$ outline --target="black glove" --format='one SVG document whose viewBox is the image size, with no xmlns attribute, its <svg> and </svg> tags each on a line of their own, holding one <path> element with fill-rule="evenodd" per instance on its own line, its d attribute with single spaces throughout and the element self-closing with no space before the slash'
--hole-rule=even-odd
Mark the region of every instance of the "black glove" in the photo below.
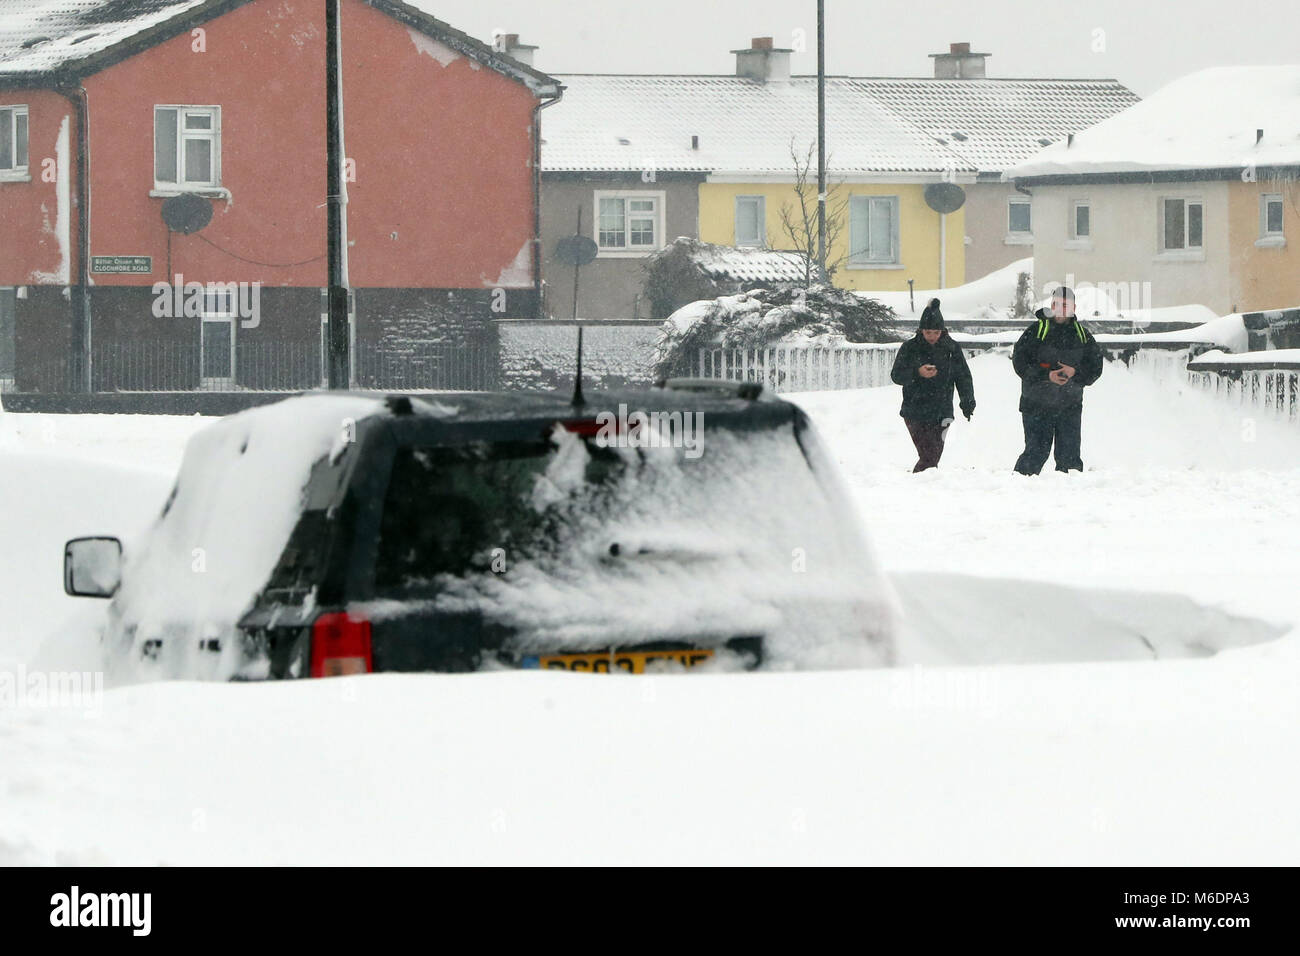
<svg viewBox="0 0 1300 956">
<path fill-rule="evenodd" d="M 964 403 L 960 406 L 960 410 L 968 421 L 971 420 L 975 407 L 975 402 L 973 401 L 969 403 Z"/>
</svg>

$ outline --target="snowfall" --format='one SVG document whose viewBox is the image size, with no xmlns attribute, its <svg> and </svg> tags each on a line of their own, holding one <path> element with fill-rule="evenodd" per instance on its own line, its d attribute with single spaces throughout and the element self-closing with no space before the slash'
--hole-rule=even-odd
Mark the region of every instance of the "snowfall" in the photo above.
<svg viewBox="0 0 1300 956">
<path fill-rule="evenodd" d="M 1010 470 L 1021 444 L 1016 381 L 1005 353 L 972 360 L 978 403 L 973 421 L 953 424 L 941 469 L 916 476 L 895 387 L 792 395 L 813 417 L 849 485 L 867 532 L 905 612 L 897 667 L 887 669 L 614 677 L 533 672 L 369 676 L 274 684 L 167 681 L 108 687 L 89 704 L 61 707 L 16 700 L 0 708 L 0 864 L 841 863 L 902 864 L 1294 864 L 1300 860 L 1300 774 L 1294 756 L 1300 733 L 1300 605 L 1294 580 L 1300 529 L 1300 429 L 1221 403 L 1180 383 L 1112 364 L 1086 397 L 1083 474 L 1020 477 Z M 137 540 L 167 497 L 186 439 L 211 420 L 137 416 L 0 415 L 0 671 L 79 666 L 57 639 L 103 613 L 104 602 L 65 597 L 60 583 L 63 541 L 93 532 Z"/>
</svg>

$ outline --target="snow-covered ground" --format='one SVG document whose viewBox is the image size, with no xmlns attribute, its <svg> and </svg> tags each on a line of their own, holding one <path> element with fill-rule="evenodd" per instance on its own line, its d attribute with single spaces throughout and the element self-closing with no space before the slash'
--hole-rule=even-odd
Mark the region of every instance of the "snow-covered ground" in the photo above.
<svg viewBox="0 0 1300 956">
<path fill-rule="evenodd" d="M 1088 396 L 1084 424 L 1085 475 L 1024 477 L 1010 473 L 1020 442 L 1015 380 L 1005 356 L 990 353 L 971 362 L 979 402 L 974 421 L 954 424 L 942 470 L 914 476 L 896 388 L 800 395 L 839 461 L 910 616 L 903 658 L 928 666 L 846 672 L 598 678 L 567 674 L 388 675 L 275 685 L 160 683 L 107 690 L 87 707 L 0 707 L 0 863 L 279 863 L 712 862 L 1294 864 L 1300 854 L 1300 773 L 1289 758 L 1300 731 L 1300 616 L 1293 571 L 1300 534 L 1300 432 L 1110 365 Z M 58 577 L 63 538 L 88 531 L 131 534 L 150 519 L 165 495 L 190 420 L 57 418 L 49 443 L 42 416 L 0 416 L 5 621 L 0 622 L 0 658 L 27 662 L 43 629 L 89 604 L 62 597 Z M 1225 636 L 1241 647 L 1210 657 L 1177 659 L 1180 642 L 1212 644 Z"/>
</svg>

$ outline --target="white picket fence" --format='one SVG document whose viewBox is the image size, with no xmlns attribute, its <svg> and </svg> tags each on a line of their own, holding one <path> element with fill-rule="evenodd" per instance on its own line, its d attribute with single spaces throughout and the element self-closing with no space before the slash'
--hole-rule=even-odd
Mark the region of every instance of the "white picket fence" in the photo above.
<svg viewBox="0 0 1300 956">
<path fill-rule="evenodd" d="M 1277 370 L 1253 369 L 1246 367 L 1237 374 L 1226 375 L 1218 372 L 1188 370 L 1188 378 L 1193 386 L 1224 401 L 1254 412 L 1294 424 L 1300 424 L 1300 370 Z"/>
<path fill-rule="evenodd" d="M 867 388 L 890 384 L 890 372 L 899 343 L 879 344 L 848 344 L 832 347 L 786 346 L 747 349 L 725 348 L 699 349 L 696 373 L 699 377 L 736 381 L 759 382 L 772 391 L 785 392 Z"/>
<path fill-rule="evenodd" d="M 774 392 L 790 392 L 869 388 L 892 384 L 889 376 L 899 343 L 846 344 L 833 347 L 787 346 L 748 349 L 726 348 L 700 348 L 695 372 L 699 377 L 736 381 L 759 382 Z M 1188 369 L 1189 350 L 1146 348 L 1129 357 L 1128 368 L 1153 378 L 1159 384 L 1175 387 L 1185 383 L 1216 398 L 1300 425 L 1300 370 L 1253 369 L 1245 365 L 1231 375 Z"/>
</svg>

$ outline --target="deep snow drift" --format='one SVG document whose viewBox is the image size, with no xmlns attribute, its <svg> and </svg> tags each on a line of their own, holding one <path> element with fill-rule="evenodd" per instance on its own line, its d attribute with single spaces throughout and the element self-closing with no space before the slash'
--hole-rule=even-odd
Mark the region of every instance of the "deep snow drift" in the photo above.
<svg viewBox="0 0 1300 956">
<path fill-rule="evenodd" d="M 896 388 L 795 396 L 811 413 L 860 504 L 875 544 L 913 616 L 909 661 L 968 664 L 827 673 L 660 676 L 630 679 L 542 673 L 380 676 L 266 686 L 166 682 L 105 691 L 83 707 L 0 707 L 0 863 L 754 862 L 1228 864 L 1294 863 L 1300 844 L 1294 821 L 1300 778 L 1291 760 L 1300 719 L 1300 616 L 1290 567 L 1300 533 L 1300 433 L 1110 364 L 1085 401 L 1083 475 L 1020 477 L 1009 472 L 1020 443 L 1014 376 L 1004 355 L 972 361 L 978 404 L 974 422 L 954 424 L 942 470 L 914 477 Z M 0 510 L 7 548 L 6 600 L 45 589 L 26 603 L 30 628 L 87 604 L 60 596 L 57 570 L 64 536 L 151 521 L 170 484 L 160 473 L 73 465 L 83 439 L 39 445 L 41 415 L 0 418 L 31 438 L 4 454 L 30 468 L 22 484 L 0 469 L 11 499 L 31 505 Z M 155 420 L 117 421 L 158 463 L 178 461 L 178 447 Z M 981 667 L 978 661 L 1077 658 L 1081 639 L 1113 662 Z M 26 659 L 30 632 L 11 619 L 0 624 L 0 654 Z M 1247 646 L 1198 660 L 1169 660 L 1227 631 Z M 1259 618 L 1292 631 L 1261 643 Z M 45 506 L 36 493 L 46 485 L 61 496 Z M 1253 620 L 1225 627 L 1226 614 Z"/>
</svg>

